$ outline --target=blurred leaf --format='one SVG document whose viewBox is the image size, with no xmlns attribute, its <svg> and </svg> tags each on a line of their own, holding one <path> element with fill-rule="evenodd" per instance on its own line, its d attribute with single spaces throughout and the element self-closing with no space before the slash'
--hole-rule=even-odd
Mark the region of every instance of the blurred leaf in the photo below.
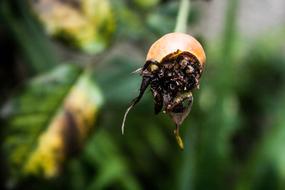
<svg viewBox="0 0 285 190">
<path fill-rule="evenodd" d="M 33 4 L 34 9 L 40 19 L 43 23 L 48 33 L 52 35 L 56 36 L 62 39 L 67 43 L 79 48 L 89 53 L 97 53 L 102 52 L 106 48 L 110 41 L 111 35 L 115 29 L 114 16 L 111 10 L 110 4 L 108 0 L 92 0 L 74 1 L 70 0 L 68 1 L 52 0 L 50 1 L 40 0 L 38 1 L 34 1 Z"/>
<path fill-rule="evenodd" d="M 158 5 L 160 1 L 161 0 L 133 0 L 134 4 L 139 7 L 143 9 L 150 9 Z"/>
<path fill-rule="evenodd" d="M 95 121 L 99 109 L 102 104 L 102 97 L 98 88 L 90 79 L 88 74 L 82 73 L 80 69 L 71 65 L 62 65 L 51 72 L 30 81 L 17 97 L 12 98 L 2 110 L 2 116 L 6 121 L 6 133 L 3 146 L 11 172 L 12 179 L 23 176 L 30 175 L 43 176 L 49 178 L 58 175 L 64 161 L 68 156 L 72 155 L 79 150 Z"/>
</svg>

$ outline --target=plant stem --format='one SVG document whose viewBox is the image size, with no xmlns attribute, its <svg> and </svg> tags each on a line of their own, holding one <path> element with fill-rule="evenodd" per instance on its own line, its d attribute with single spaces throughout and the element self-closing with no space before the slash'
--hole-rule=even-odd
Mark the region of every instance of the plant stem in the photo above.
<svg viewBox="0 0 285 190">
<path fill-rule="evenodd" d="M 181 0 L 180 3 L 179 11 L 177 16 L 176 25 L 174 30 L 175 32 L 179 32 L 186 33 L 187 25 L 188 16 L 190 8 L 190 0 Z"/>
</svg>

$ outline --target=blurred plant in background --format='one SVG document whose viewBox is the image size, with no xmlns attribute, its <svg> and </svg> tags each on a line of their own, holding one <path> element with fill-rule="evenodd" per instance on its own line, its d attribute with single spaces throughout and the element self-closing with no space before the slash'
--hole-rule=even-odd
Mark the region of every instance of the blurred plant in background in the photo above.
<svg viewBox="0 0 285 190">
<path fill-rule="evenodd" d="M 0 4 L 0 47 L 1 57 L 0 82 L 1 126 L 1 181 L 2 189 L 128 189 L 250 189 L 285 189 L 285 157 L 282 149 L 285 142 L 285 93 L 285 58 L 284 54 L 285 24 L 270 28 L 270 32 L 262 33 L 250 38 L 245 38 L 238 28 L 240 1 L 236 0 L 227 1 L 225 10 L 223 31 L 214 39 L 206 40 L 197 27 L 201 21 L 201 7 L 214 1 L 192 1 L 189 19 L 189 32 L 199 37 L 205 47 L 207 55 L 206 70 L 202 78 L 200 91 L 195 92 L 195 103 L 190 115 L 181 128 L 185 141 L 185 150 L 180 152 L 170 131 L 173 127 L 170 119 L 163 115 L 153 116 L 151 95 L 146 93 L 146 97 L 128 117 L 128 132 L 121 137 L 120 126 L 123 114 L 130 100 L 136 93 L 141 78 L 130 73 L 144 64 L 145 54 L 151 43 L 162 35 L 174 30 L 179 2 L 167 0 L 111 0 L 107 1 L 87 0 L 45 1 L 2 0 Z"/>
<path fill-rule="evenodd" d="M 36 12 L 40 19 L 43 23 L 48 33 L 52 35 L 56 36 L 68 43 L 80 48 L 87 52 L 94 53 L 103 51 L 111 38 L 111 35 L 114 29 L 114 17 L 112 14 L 110 4 L 108 0 L 88 0 L 78 1 L 74 0 L 66 1 L 61 1 L 53 0 L 51 1 L 42 0 L 38 1 L 32 1 L 31 4 Z"/>
</svg>

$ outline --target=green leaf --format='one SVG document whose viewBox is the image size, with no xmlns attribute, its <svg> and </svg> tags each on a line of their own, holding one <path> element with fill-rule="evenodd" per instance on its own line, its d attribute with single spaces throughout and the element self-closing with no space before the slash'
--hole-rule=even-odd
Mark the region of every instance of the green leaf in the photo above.
<svg viewBox="0 0 285 190">
<path fill-rule="evenodd" d="M 54 70 L 39 77 L 32 79 L 21 91 L 18 95 L 10 100 L 4 107 L 1 112 L 2 116 L 5 120 L 5 137 L 3 147 L 11 174 L 11 179 L 31 175 L 48 178 L 54 177 L 58 175 L 66 158 L 78 151 L 87 135 L 94 124 L 98 112 L 103 102 L 100 91 L 87 73 L 81 71 L 78 67 L 71 65 L 62 65 Z"/>
</svg>

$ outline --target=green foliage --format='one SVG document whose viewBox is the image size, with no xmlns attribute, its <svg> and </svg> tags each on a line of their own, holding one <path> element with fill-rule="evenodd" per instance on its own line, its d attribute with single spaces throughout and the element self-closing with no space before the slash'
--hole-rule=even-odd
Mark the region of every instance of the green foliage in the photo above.
<svg viewBox="0 0 285 190">
<path fill-rule="evenodd" d="M 25 86 L 21 92 L 7 103 L 2 110 L 2 117 L 6 118 L 5 127 L 5 137 L 2 150 L 6 156 L 8 167 L 10 171 L 9 178 L 13 186 L 19 179 L 30 175 L 43 176 L 46 178 L 52 178 L 58 175 L 63 161 L 70 156 L 71 152 L 78 150 L 89 131 L 94 122 L 99 108 L 102 104 L 102 98 L 99 91 L 95 85 L 85 73 L 81 74 L 82 72 L 78 67 L 71 65 L 62 65 L 51 72 L 33 79 Z"/>
<path fill-rule="evenodd" d="M 19 95 L 9 101 L 2 110 L 2 117 L 7 118 L 5 134 L 5 138 L 3 146 L 5 154 L 7 157 L 8 163 L 11 170 L 11 175 L 15 177 L 19 176 L 26 161 L 29 155 L 36 146 L 37 139 L 41 133 L 45 130 L 46 126 L 58 107 L 70 88 L 77 78 L 80 70 L 75 67 L 66 67 L 62 66 L 49 74 L 41 76 L 32 80 L 26 86 Z"/>
</svg>

